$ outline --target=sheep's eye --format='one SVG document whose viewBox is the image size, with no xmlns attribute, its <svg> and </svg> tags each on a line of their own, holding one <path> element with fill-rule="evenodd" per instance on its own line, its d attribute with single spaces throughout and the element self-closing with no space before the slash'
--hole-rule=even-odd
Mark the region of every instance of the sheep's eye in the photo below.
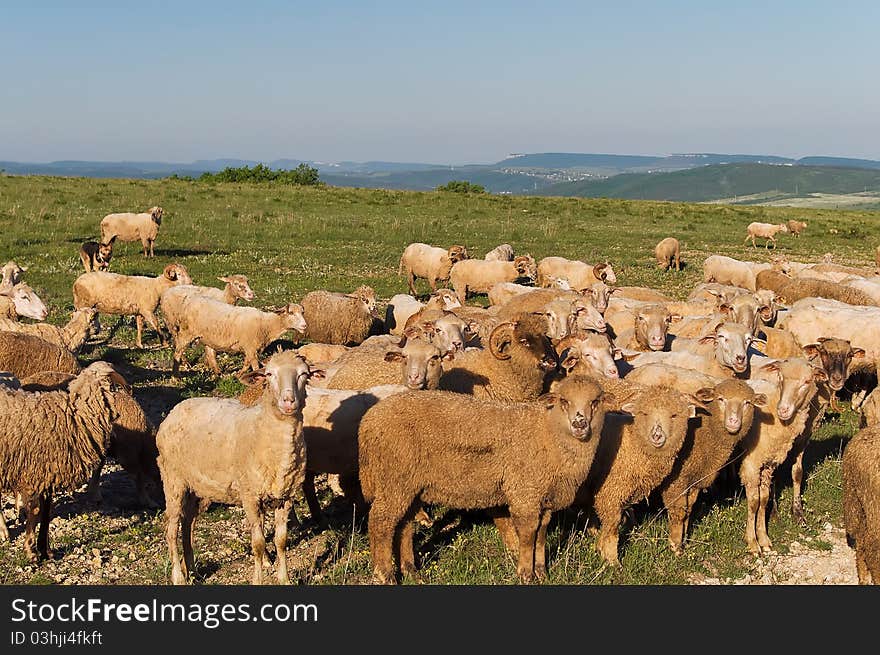
<svg viewBox="0 0 880 655">
<path fill-rule="evenodd" d="M 569 402 L 564 398 L 560 399 L 560 404 L 563 409 L 567 410 L 569 406 Z"/>
<path fill-rule="evenodd" d="M 520 342 L 520 343 L 528 345 L 528 340 L 524 338 L 523 338 L 519 340 Z"/>
</svg>

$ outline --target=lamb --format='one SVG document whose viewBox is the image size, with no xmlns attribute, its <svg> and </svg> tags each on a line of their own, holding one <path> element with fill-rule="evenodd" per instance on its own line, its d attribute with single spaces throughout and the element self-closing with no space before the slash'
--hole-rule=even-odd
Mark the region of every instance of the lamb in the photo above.
<svg viewBox="0 0 880 655">
<path fill-rule="evenodd" d="M 877 507 L 880 496 L 880 427 L 875 425 L 861 430 L 850 440 L 844 451 L 842 463 L 844 521 L 848 545 L 855 550 L 857 573 L 860 584 L 880 584 L 880 512 Z"/>
<path fill-rule="evenodd" d="M 95 241 L 88 241 L 83 243 L 79 252 L 79 256 L 86 272 L 99 271 L 104 271 L 108 270 L 112 256 L 112 250 L 117 236 L 113 236 L 108 243 L 99 243 Z"/>
<path fill-rule="evenodd" d="M 793 234 L 795 237 L 799 237 L 800 235 L 807 226 L 807 221 L 798 221 L 793 219 L 789 219 L 786 223 L 789 232 Z"/>
<path fill-rule="evenodd" d="M 194 569 L 192 541 L 193 524 L 198 513 L 211 502 L 243 506 L 251 531 L 251 542 L 254 555 L 253 584 L 261 584 L 263 564 L 267 562 L 263 525 L 266 508 L 273 507 L 275 518 L 276 575 L 280 584 L 289 583 L 286 560 L 287 526 L 294 493 L 305 479 L 306 451 L 303 436 L 303 410 L 306 400 L 306 385 L 309 378 L 321 374 L 311 370 L 304 360 L 289 350 L 273 354 L 264 367 L 247 375 L 248 382 L 266 381 L 259 405 L 247 408 L 237 400 L 220 398 L 190 398 L 176 405 L 159 426 L 156 442 L 159 453 L 158 461 L 166 500 L 166 539 L 172 566 L 171 578 L 174 584 L 183 584 Z M 182 532 L 183 567 L 178 554 L 178 535 Z"/>
<path fill-rule="evenodd" d="M 416 296 L 415 281 L 418 277 L 428 279 L 432 292 L 436 291 L 438 281 L 449 280 L 451 268 L 458 262 L 468 259 L 468 253 L 466 247 L 459 245 L 453 245 L 447 250 L 422 243 L 411 243 L 405 248 L 400 260 L 399 269 L 399 274 L 407 274 L 409 291 L 412 295 Z"/>
<path fill-rule="evenodd" d="M 475 399 L 438 391 L 400 393 L 379 402 L 364 415 L 359 429 L 359 462 L 361 483 L 366 500 L 371 502 L 368 527 L 374 581 L 382 583 L 394 583 L 394 549 L 403 575 L 417 576 L 412 544 L 413 518 L 423 503 L 438 503 L 458 509 L 490 508 L 506 545 L 518 553 L 517 573 L 523 582 L 546 577 L 546 532 L 552 512 L 567 507 L 589 472 L 605 416 L 605 406 L 615 402 L 597 383 L 579 375 L 562 382 L 555 393 L 544 395 L 539 402 L 512 404 Z"/>
<path fill-rule="evenodd" d="M 67 390 L 43 392 L 12 391 L 0 389 L 0 489 L 14 491 L 23 497 L 26 516 L 24 548 L 27 558 L 35 564 L 40 556 L 51 560 L 52 554 L 49 548 L 49 528 L 53 492 L 65 490 L 74 490 L 87 481 L 108 447 L 113 422 L 118 416 L 113 397 L 113 383 L 128 389 L 127 381 L 109 364 L 99 360 L 83 370 L 69 384 Z M 8 539 L 5 523 L 0 519 L 0 533 Z M 38 520 L 40 525 L 36 538 L 34 533 Z"/>
<path fill-rule="evenodd" d="M 48 315 L 48 310 L 43 302 L 30 286 L 23 282 L 19 282 L 13 286 L 0 286 L 0 317 L 16 320 L 21 316 L 41 321 L 45 320 Z"/>
<path fill-rule="evenodd" d="M 173 263 L 166 266 L 161 276 L 154 277 L 123 275 L 106 272 L 90 272 L 81 274 L 73 283 L 74 309 L 96 308 L 98 312 L 119 315 L 135 315 L 137 327 L 136 343 L 138 348 L 143 348 L 142 337 L 144 320 L 157 332 L 163 345 L 167 342 L 155 315 L 162 293 L 173 286 L 193 283 L 184 265 Z"/>
<path fill-rule="evenodd" d="M 80 367 L 74 355 L 65 347 L 56 345 L 36 336 L 16 332 L 0 331 L 0 371 L 8 371 L 21 380 L 36 373 L 47 371 L 58 371 L 75 374 L 80 373 Z"/>
<path fill-rule="evenodd" d="M 814 298 L 818 297 L 835 300 L 852 305 L 858 305 L 877 306 L 877 302 L 868 294 L 856 288 L 824 280 L 813 278 L 801 278 L 793 279 L 781 273 L 770 271 L 763 271 L 756 276 L 756 284 L 759 289 L 771 289 L 781 301 L 787 303 L 792 303 L 805 298 Z"/>
<path fill-rule="evenodd" d="M 449 281 L 460 302 L 464 304 L 468 293 L 487 293 L 497 282 L 514 282 L 520 279 L 534 282 L 536 274 L 536 267 L 534 259 L 529 254 L 517 257 L 512 261 L 490 261 L 469 259 L 460 261 L 454 264 L 449 275 Z"/>
<path fill-rule="evenodd" d="M 71 318 L 64 327 L 60 327 L 46 323 L 26 324 L 0 317 L 0 330 L 32 335 L 75 353 L 79 352 L 87 339 L 94 333 L 96 310 L 90 308 L 74 311 Z"/>
<path fill-rule="evenodd" d="M 616 341 L 617 345 L 625 350 L 646 351 L 661 351 L 666 349 L 668 327 L 673 321 L 682 319 L 681 317 L 670 313 L 666 307 L 660 304 L 650 304 L 639 307 L 633 314 L 633 323 L 631 327 L 620 332 Z"/>
<path fill-rule="evenodd" d="M 23 273 L 27 271 L 28 267 L 23 267 L 17 264 L 14 260 L 10 260 L 0 268 L 0 288 L 11 287 L 16 285 L 21 282 Z"/>
<path fill-rule="evenodd" d="M 114 237 L 122 241 L 128 242 L 140 240 L 143 246 L 144 256 L 154 257 L 153 247 L 158 234 L 164 212 L 161 207 L 156 206 L 151 208 L 147 212 L 137 213 L 128 212 L 122 213 L 112 213 L 105 216 L 100 223 L 101 243 L 108 244 Z"/>
<path fill-rule="evenodd" d="M 671 237 L 666 237 L 659 242 L 655 247 L 654 254 L 657 261 L 658 267 L 668 270 L 674 266 L 676 271 L 680 271 L 680 244 L 677 238 Z"/>
<path fill-rule="evenodd" d="M 309 292 L 302 298 L 302 308 L 308 328 L 305 335 L 309 340 L 324 343 L 342 345 L 357 345 L 369 336 L 374 320 L 380 318 L 376 309 L 376 293 L 370 286 L 360 286 L 350 294 L 334 293 L 322 290 Z"/>
<path fill-rule="evenodd" d="M 563 278 L 567 279 L 572 289 L 579 291 L 591 286 L 598 281 L 604 282 L 608 284 L 617 284 L 616 275 L 610 263 L 606 262 L 591 265 L 579 260 L 569 260 L 562 257 L 553 256 L 543 258 L 537 265 L 537 285 L 543 287 L 549 287 L 551 278 Z"/>
<path fill-rule="evenodd" d="M 253 307 L 231 305 L 196 294 L 186 297 L 181 308 L 182 312 L 174 338 L 174 348 L 172 372 L 176 377 L 186 349 L 193 341 L 200 340 L 207 350 L 225 352 L 244 352 L 244 360 L 241 372 L 246 372 L 249 365 L 255 372 L 259 367 L 259 355 L 270 343 L 290 330 L 305 332 L 307 325 L 302 306 L 292 303 L 269 313 Z M 220 374 L 216 359 L 207 359 L 208 365 L 216 376 Z"/>
<path fill-rule="evenodd" d="M 671 472 L 688 430 L 688 420 L 696 415 L 696 409 L 703 406 L 695 397 L 664 387 L 651 387 L 643 390 L 621 406 L 622 414 L 610 414 L 606 416 L 594 462 L 589 477 L 576 493 L 575 505 L 593 507 L 601 525 L 596 547 L 603 559 L 610 564 L 619 564 L 618 553 L 619 527 L 623 511 L 633 503 L 647 497 Z"/>
<path fill-rule="evenodd" d="M 680 555 L 686 539 L 689 519 L 699 492 L 710 487 L 721 469 L 728 463 L 732 452 L 739 441 L 749 433 L 754 417 L 755 407 L 762 408 L 767 402 L 766 396 L 754 392 L 743 380 L 724 380 L 696 391 L 694 395 L 708 410 L 708 416 L 699 416 L 697 421 L 690 422 L 685 442 L 669 476 L 661 483 L 660 490 L 669 518 L 669 542 L 673 552 Z"/>
<path fill-rule="evenodd" d="M 755 554 L 770 552 L 773 544 L 767 534 L 766 506 L 771 492 L 771 485 L 775 469 L 785 461 L 795 442 L 812 423 L 811 416 L 816 410 L 813 401 L 818 391 L 816 382 L 828 380 L 823 370 L 814 367 L 803 357 L 772 361 L 762 366 L 748 383 L 756 392 L 765 394 L 768 400 L 766 407 L 762 409 L 742 443 L 743 457 L 741 461 L 739 475 L 745 488 L 748 506 L 745 540 L 749 551 Z M 768 375 L 771 379 L 760 379 Z"/>
<path fill-rule="evenodd" d="M 747 227 L 747 235 L 745 242 L 751 239 L 753 247 L 757 247 L 755 241 L 756 237 L 767 239 L 765 247 L 769 249 L 769 244 L 772 242 L 776 247 L 776 242 L 775 235 L 780 232 L 786 233 L 790 231 L 787 225 L 783 223 L 777 225 L 758 222 L 752 222 Z"/>
<path fill-rule="evenodd" d="M 514 261 L 514 250 L 512 246 L 506 243 L 498 246 L 486 253 L 484 260 L 487 261 Z"/>
<path fill-rule="evenodd" d="M 403 334 L 407 324 L 408 319 L 422 309 L 451 311 L 462 306 L 453 290 L 448 289 L 440 289 L 432 293 L 426 304 L 422 303 L 412 296 L 405 294 L 397 294 L 390 299 L 386 307 L 385 322 L 385 328 L 391 334 L 399 336 Z"/>
</svg>

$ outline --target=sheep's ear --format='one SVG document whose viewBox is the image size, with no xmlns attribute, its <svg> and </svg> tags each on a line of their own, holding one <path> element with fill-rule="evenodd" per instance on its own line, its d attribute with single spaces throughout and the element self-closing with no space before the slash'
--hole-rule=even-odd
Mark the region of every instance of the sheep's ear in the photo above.
<svg viewBox="0 0 880 655">
<path fill-rule="evenodd" d="M 407 340 L 416 339 L 420 337 L 422 333 L 421 328 L 417 325 L 412 325 L 405 329 L 401 340 L 399 343 L 400 348 L 404 346 Z"/>
<path fill-rule="evenodd" d="M 813 367 L 812 372 L 814 380 L 819 381 L 828 381 L 828 375 L 824 369 L 816 367 Z"/>
<path fill-rule="evenodd" d="M 551 409 L 555 407 L 559 400 L 558 394 L 554 393 L 546 393 L 539 397 L 538 401 L 543 403 L 546 409 Z"/>
<path fill-rule="evenodd" d="M 577 292 L 581 295 L 586 296 L 592 296 L 596 293 L 594 291 L 591 287 L 587 287 Z"/>
<path fill-rule="evenodd" d="M 309 369 L 309 379 L 324 379 L 326 374 L 325 370 L 321 369 Z"/>
<path fill-rule="evenodd" d="M 706 412 L 710 411 L 706 405 L 697 395 L 685 393 L 684 396 L 688 404 L 688 418 L 694 418 L 698 409 Z"/>
<path fill-rule="evenodd" d="M 618 411 L 625 414 L 632 415 L 636 412 L 636 402 L 631 400 L 621 405 L 620 406 Z"/>
<path fill-rule="evenodd" d="M 265 368 L 260 368 L 260 369 L 242 374 L 239 376 L 239 380 L 246 385 L 253 385 L 262 382 L 266 377 Z"/>
<path fill-rule="evenodd" d="M 820 343 L 810 343 L 803 346 L 802 350 L 807 357 L 810 358 L 814 357 L 820 354 Z"/>
<path fill-rule="evenodd" d="M 860 348 L 852 348 L 852 357 L 856 359 L 861 359 L 865 357 L 866 356 L 866 352 L 864 349 Z"/>
<path fill-rule="evenodd" d="M 700 344 L 715 343 L 717 336 L 713 333 L 704 336 L 699 339 L 698 342 Z"/>
<path fill-rule="evenodd" d="M 716 396 L 714 389 L 710 387 L 704 387 L 697 390 L 694 395 L 700 402 L 708 404 L 715 400 Z"/>
<path fill-rule="evenodd" d="M 762 393 L 756 393 L 751 401 L 754 406 L 759 407 L 763 407 L 767 405 L 768 400 L 766 395 Z"/>
<path fill-rule="evenodd" d="M 574 369 L 580 359 L 580 353 L 577 349 L 573 348 L 566 351 L 566 354 L 559 365 L 569 374 Z"/>
<path fill-rule="evenodd" d="M 771 361 L 761 366 L 759 370 L 769 372 L 777 372 L 780 370 L 779 361 Z"/>
<path fill-rule="evenodd" d="M 384 357 L 384 362 L 397 362 L 405 360 L 405 355 L 399 351 L 387 351 Z"/>
<path fill-rule="evenodd" d="M 619 288 L 617 287 L 609 286 L 608 289 L 607 293 L 610 295 L 614 293 L 619 291 Z"/>
<path fill-rule="evenodd" d="M 227 277 L 217 277 L 217 280 L 227 283 L 229 283 L 231 280 Z"/>
<path fill-rule="evenodd" d="M 288 314 L 295 314 L 297 313 L 304 314 L 304 309 L 302 305 L 297 303 L 289 303 L 283 310 Z"/>
</svg>

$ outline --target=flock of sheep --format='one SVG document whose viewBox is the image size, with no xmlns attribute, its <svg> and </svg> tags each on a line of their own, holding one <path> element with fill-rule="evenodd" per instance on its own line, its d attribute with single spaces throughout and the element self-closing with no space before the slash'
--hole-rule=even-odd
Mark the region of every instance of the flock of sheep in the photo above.
<svg viewBox="0 0 880 655">
<path fill-rule="evenodd" d="M 832 263 L 806 264 L 778 257 L 765 264 L 712 255 L 703 262 L 704 279 L 683 302 L 646 287 L 619 285 L 612 264 L 516 254 L 508 243 L 474 259 L 463 246 L 408 245 L 399 262 L 411 293 L 392 296 L 380 318 L 375 291 L 365 285 L 349 293 L 312 291 L 299 302 L 263 310 L 235 303 L 255 299 L 245 275 L 222 276 L 223 288 L 195 286 L 183 265 L 171 263 L 156 278 L 109 273 L 113 241 L 142 241 L 145 256 L 151 256 L 163 212 L 158 206 L 143 214 L 110 214 L 101 223 L 101 241 L 84 243 L 80 255 L 86 271 L 73 282 L 74 313 L 66 327 L 21 322 L 18 318 L 46 319 L 46 307 L 21 278 L 26 269 L 7 263 L 0 288 L 0 420 L 0 491 L 14 492 L 25 513 L 25 552 L 32 561 L 50 556 L 48 533 L 53 494 L 88 482 L 97 495 L 102 463 L 110 455 L 135 477 L 141 502 L 164 505 L 172 583 L 186 583 L 192 575 L 194 518 L 212 502 L 242 505 L 250 526 L 254 559 L 253 582 L 259 584 L 268 561 L 263 519 L 270 509 L 274 515 L 275 568 L 278 582 L 289 582 L 285 553 L 289 523 L 299 524 L 291 503 L 301 489 L 314 520 L 322 515 L 314 478 L 326 473 L 331 487 L 367 515 L 374 581 L 388 583 L 417 572 L 413 546 L 415 522 L 428 520 L 423 504 L 488 511 L 516 562 L 522 581 L 546 578 L 546 532 L 553 512 L 573 506 L 585 508 L 598 523 L 597 549 L 607 563 L 618 563 L 620 522 L 626 508 L 656 492 L 669 512 L 669 548 L 682 552 L 694 506 L 724 471 L 738 475 L 747 497 L 746 547 L 755 554 L 768 552 L 767 504 L 777 466 L 793 458 L 793 513 L 802 520 L 802 458 L 812 433 L 844 388 L 867 425 L 852 439 L 844 457 L 844 515 L 861 582 L 880 581 L 880 392 L 875 392 L 880 336 L 880 279 L 875 271 Z M 203 343 L 205 364 L 218 375 L 217 351 L 244 355 L 240 379 L 249 385 L 239 398 L 195 397 L 176 404 L 157 427 L 150 423 L 120 372 L 102 360 L 81 369 L 74 355 L 100 329 L 99 314 L 137 317 L 137 347 L 143 348 L 143 321 L 173 347 L 172 373 L 177 376 L 190 344 Z M 654 248 L 658 267 L 680 270 L 680 243 L 670 236 Z M 807 224 L 748 226 L 749 237 L 773 239 L 776 231 L 799 233 Z M 290 331 L 302 347 L 263 354 L 269 345 Z M 465 304 L 471 294 L 488 294 L 488 308 Z M 419 278 L 431 285 L 426 303 L 415 298 Z M 2 537 L 10 537 L 0 514 Z"/>
</svg>

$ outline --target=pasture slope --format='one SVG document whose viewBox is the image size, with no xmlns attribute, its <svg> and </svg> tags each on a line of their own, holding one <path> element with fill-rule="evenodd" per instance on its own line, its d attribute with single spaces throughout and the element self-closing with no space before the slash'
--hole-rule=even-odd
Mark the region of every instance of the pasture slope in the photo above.
<svg viewBox="0 0 880 655">
<path fill-rule="evenodd" d="M 166 209 L 152 261 L 142 258 L 139 242 L 117 244 L 112 264 L 113 272 L 156 275 L 171 260 L 185 264 L 196 283 L 217 285 L 216 276 L 238 273 L 249 275 L 258 307 L 299 299 L 311 289 L 349 290 L 368 283 L 385 299 L 406 289 L 397 272 L 399 255 L 407 242 L 464 243 L 476 256 L 504 241 L 538 258 L 552 254 L 591 261 L 612 260 L 621 284 L 647 284 L 680 298 L 700 280 L 702 259 L 713 253 L 764 261 L 773 253 L 743 245 L 746 225 L 753 220 L 777 223 L 794 217 L 810 224 L 799 240 L 782 234 L 777 252 L 802 261 L 817 261 L 828 251 L 844 264 L 872 264 L 874 247 L 880 242 L 880 212 L 820 210 L 609 200 L 242 185 L 205 185 L 189 182 L 0 176 L 0 257 L 30 266 L 25 278 L 51 307 L 50 322 L 63 323 L 72 309 L 71 283 L 82 270 L 77 254 L 81 242 L 97 237 L 99 220 L 107 213 L 161 206 Z M 548 537 L 551 584 L 671 584 L 699 580 L 760 580 L 760 566 L 746 552 L 742 536 L 746 508 L 741 490 L 735 486 L 699 511 L 686 555 L 676 559 L 666 545 L 666 518 L 656 502 L 640 504 L 630 518 L 634 527 L 622 543 L 621 569 L 603 567 L 581 517 L 574 512 L 559 513 Z M 130 479 L 116 467 L 107 467 L 103 477 L 104 505 L 88 505 L 81 492 L 59 497 L 51 527 L 56 559 L 35 568 L 23 559 L 19 524 L 12 524 L 13 544 L 0 544 L 0 583 L 166 583 L 169 577 L 161 511 L 138 508 Z M 793 542 L 830 551 L 825 528 L 842 526 L 840 455 L 858 420 L 850 411 L 830 416 L 807 450 L 805 492 L 807 525 L 801 528 L 791 519 L 788 468 L 784 466 L 776 488 L 777 508 L 770 524 L 770 535 L 783 557 Z M 494 527 L 479 514 L 433 509 L 434 526 L 420 528 L 416 543 L 427 583 L 515 584 L 515 563 L 506 553 Z M 154 420 L 159 421 L 173 404 L 193 395 L 234 395 L 243 388 L 232 375 L 240 363 L 236 357 L 219 358 L 226 374 L 216 383 L 199 368 L 178 383 L 169 377 L 170 349 L 160 349 L 152 331 L 145 335 L 146 351 L 133 349 L 133 325 L 124 320 L 108 341 L 86 346 L 83 362 L 104 358 L 121 366 Z M 291 536 L 292 573 L 303 583 L 361 583 L 369 581 L 370 565 L 365 532 L 352 529 L 352 515 L 333 501 L 326 530 L 307 523 L 305 533 Z M 241 509 L 214 506 L 197 525 L 197 580 L 205 584 L 245 583 L 251 565 Z M 652 247 L 665 235 L 680 238 L 686 269 L 680 273 L 661 273 L 654 265 Z M 2 496 L 7 518 L 12 516 L 11 495 Z M 307 514 L 300 501 L 297 514 Z"/>
</svg>

